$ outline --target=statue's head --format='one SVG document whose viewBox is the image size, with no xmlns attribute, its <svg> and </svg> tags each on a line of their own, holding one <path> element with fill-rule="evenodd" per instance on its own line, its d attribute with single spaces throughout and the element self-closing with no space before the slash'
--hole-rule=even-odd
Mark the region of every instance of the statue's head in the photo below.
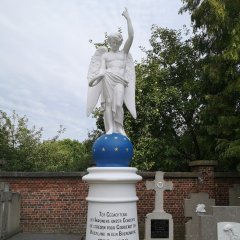
<svg viewBox="0 0 240 240">
<path fill-rule="evenodd" d="M 108 42 L 111 48 L 111 49 L 116 50 L 118 50 L 121 45 L 123 41 L 123 37 L 122 37 L 121 33 L 113 33 L 109 35 L 108 36 Z"/>
</svg>

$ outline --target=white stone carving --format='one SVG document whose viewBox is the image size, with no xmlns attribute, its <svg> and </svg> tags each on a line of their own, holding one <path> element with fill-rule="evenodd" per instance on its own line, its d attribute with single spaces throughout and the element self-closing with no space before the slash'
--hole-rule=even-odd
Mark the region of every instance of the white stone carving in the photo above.
<svg viewBox="0 0 240 240">
<path fill-rule="evenodd" d="M 126 135 L 123 125 L 124 116 L 123 107 L 123 103 L 124 103 L 133 117 L 136 118 L 135 93 L 135 70 L 133 60 L 129 52 L 131 45 L 132 45 L 134 33 L 130 17 L 126 8 L 122 14 L 127 21 L 128 29 L 128 38 L 125 43 L 123 49 L 119 50 L 123 40 L 122 35 L 119 33 L 110 34 L 108 37 L 108 41 L 110 48 L 109 52 L 106 47 L 99 47 L 92 58 L 90 64 L 88 74 L 88 82 L 89 86 L 88 90 L 87 109 L 87 116 L 89 116 L 95 107 L 101 95 L 101 105 L 104 112 L 104 120 L 105 130 L 108 135 L 114 132 Z"/>
<path fill-rule="evenodd" d="M 206 209 L 204 208 L 206 208 L 205 204 L 198 204 L 196 208 L 196 213 L 206 213 Z"/>
<path fill-rule="evenodd" d="M 219 222 L 218 225 L 218 240 L 240 240 L 240 223 L 230 222 Z"/>
<path fill-rule="evenodd" d="M 164 185 L 163 182 L 158 182 L 157 185 L 158 188 L 161 189 L 162 189 Z"/>
</svg>

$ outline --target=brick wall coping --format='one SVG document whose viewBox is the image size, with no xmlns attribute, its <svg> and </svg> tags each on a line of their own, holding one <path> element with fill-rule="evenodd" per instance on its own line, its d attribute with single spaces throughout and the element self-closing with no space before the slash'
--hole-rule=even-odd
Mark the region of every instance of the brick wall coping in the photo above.
<svg viewBox="0 0 240 240">
<path fill-rule="evenodd" d="M 194 161 L 191 161 L 189 164 L 190 167 L 197 166 L 217 166 L 217 161 L 211 160 L 198 160 Z"/>
<path fill-rule="evenodd" d="M 198 172 L 166 172 L 164 175 L 165 178 L 198 178 L 202 175 Z M 140 172 L 139 170 L 138 174 L 142 176 L 145 180 L 145 178 L 150 178 L 154 179 L 155 177 L 155 172 Z"/>
<path fill-rule="evenodd" d="M 8 172 L 0 171 L 0 177 L 9 178 L 58 178 L 73 178 L 71 177 L 78 178 L 82 178 L 85 174 L 86 176 L 87 172 Z M 198 178 L 201 174 L 197 172 L 166 172 L 165 175 L 166 178 Z M 149 178 L 154 179 L 155 177 L 155 172 L 143 172 L 139 171 L 138 174 L 142 176 L 145 179 Z"/>
<path fill-rule="evenodd" d="M 240 178 L 240 172 L 215 172 L 214 175 L 215 178 Z"/>
<path fill-rule="evenodd" d="M 15 178 L 13 177 L 20 178 L 63 178 L 72 177 L 81 178 L 88 172 L 7 172 L 1 171 L 0 173 L 0 177 L 4 177 Z"/>
<path fill-rule="evenodd" d="M 9 178 L 15 178 L 13 177 L 20 178 L 73 178 L 82 178 L 85 174 L 86 176 L 87 172 L 2 172 L 4 171 L 0 172 L 0 177 Z M 200 177 L 201 173 L 197 172 L 166 172 L 165 174 L 165 178 L 196 178 Z M 214 175 L 215 178 L 240 178 L 240 173 L 238 172 L 215 172 Z M 143 172 L 139 171 L 138 174 L 142 176 L 145 179 L 149 179 L 147 178 L 154 179 L 155 177 L 155 172 Z"/>
</svg>

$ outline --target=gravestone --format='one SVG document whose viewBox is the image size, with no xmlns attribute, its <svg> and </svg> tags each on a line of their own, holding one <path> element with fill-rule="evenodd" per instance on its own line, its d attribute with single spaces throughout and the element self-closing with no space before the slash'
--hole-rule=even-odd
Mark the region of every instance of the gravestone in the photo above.
<svg viewBox="0 0 240 240">
<path fill-rule="evenodd" d="M 6 239 L 20 230 L 20 194 L 11 192 L 7 183 L 1 182 L 0 185 L 0 239 Z"/>
<path fill-rule="evenodd" d="M 10 191 L 9 193 L 9 186 L 7 183 L 1 182 L 0 185 L 0 239 L 4 239 L 7 235 L 7 229 L 8 217 L 9 201 L 10 201 L 12 196 L 11 193 Z"/>
<path fill-rule="evenodd" d="M 240 223 L 230 222 L 220 222 L 217 224 L 218 232 L 218 240 L 240 240 Z"/>
<path fill-rule="evenodd" d="M 164 172 L 157 171 L 159 172 L 156 172 L 155 180 L 153 181 L 147 181 L 146 184 L 147 190 L 155 190 L 156 193 L 155 198 L 155 208 L 153 212 L 148 214 L 147 213 L 145 224 L 145 240 L 173 240 L 173 220 L 171 215 L 165 212 L 163 207 L 164 193 L 165 190 L 172 190 L 173 186 L 172 182 L 164 180 Z"/>
<path fill-rule="evenodd" d="M 8 215 L 7 230 L 8 235 L 12 235 L 20 231 L 20 204 L 21 198 L 19 193 L 12 193 L 12 198 L 10 202 L 9 203 Z"/>
<path fill-rule="evenodd" d="M 232 206 L 240 206 L 240 184 L 234 184 L 234 186 L 233 187 L 229 189 L 229 205 Z"/>
<path fill-rule="evenodd" d="M 236 206 L 213 206 L 213 214 L 211 215 L 207 215 L 199 216 L 199 234 L 201 238 L 199 239 L 204 240 L 240 240 L 240 207 Z"/>
<path fill-rule="evenodd" d="M 199 192 L 201 193 L 191 193 L 190 195 L 190 199 L 185 199 L 184 202 L 184 209 L 185 217 L 191 217 L 192 219 L 188 221 L 185 225 L 185 239 L 188 240 L 201 240 L 198 230 L 199 228 L 199 224 L 200 216 L 206 214 L 212 214 L 212 208 L 215 204 L 215 200 L 214 199 L 210 199 L 208 194 L 204 192 Z"/>
</svg>

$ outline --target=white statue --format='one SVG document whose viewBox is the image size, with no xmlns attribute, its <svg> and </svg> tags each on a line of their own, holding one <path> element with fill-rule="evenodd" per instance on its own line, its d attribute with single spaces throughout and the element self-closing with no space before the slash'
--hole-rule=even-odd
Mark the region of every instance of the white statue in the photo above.
<svg viewBox="0 0 240 240">
<path fill-rule="evenodd" d="M 119 33 L 110 34 L 108 37 L 108 42 L 110 47 L 110 51 L 105 47 L 98 47 L 92 59 L 89 67 L 88 76 L 88 84 L 89 82 L 87 105 L 87 116 L 89 116 L 96 105 L 100 96 L 101 96 L 101 105 L 104 111 L 104 122 L 106 134 L 119 133 L 126 135 L 123 125 L 124 115 L 123 102 L 133 117 L 136 118 L 135 95 L 135 72 L 133 60 L 129 52 L 133 39 L 134 34 L 132 24 L 126 7 L 122 14 L 127 21 L 128 29 L 128 38 L 125 43 L 123 49 L 119 50 L 123 40 L 122 35 Z"/>
</svg>

